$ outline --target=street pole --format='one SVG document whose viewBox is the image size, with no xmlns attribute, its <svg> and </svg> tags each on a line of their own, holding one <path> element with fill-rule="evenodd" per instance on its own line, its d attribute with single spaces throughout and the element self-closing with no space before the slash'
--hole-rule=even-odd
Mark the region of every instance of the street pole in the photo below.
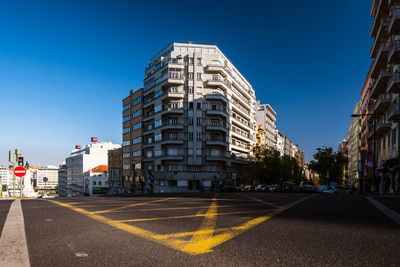
<svg viewBox="0 0 400 267">
<path fill-rule="evenodd" d="M 373 135 L 373 147 L 374 151 L 373 158 L 373 182 L 375 182 L 376 178 L 376 115 L 377 114 L 373 113 L 373 126 L 374 130 Z M 366 190 L 365 193 L 367 193 Z"/>
</svg>

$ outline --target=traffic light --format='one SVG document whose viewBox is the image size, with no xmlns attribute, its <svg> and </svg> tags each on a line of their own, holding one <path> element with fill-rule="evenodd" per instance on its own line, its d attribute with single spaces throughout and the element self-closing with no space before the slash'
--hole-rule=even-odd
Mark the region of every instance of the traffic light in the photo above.
<svg viewBox="0 0 400 267">
<path fill-rule="evenodd" d="M 23 166 L 24 164 L 24 162 L 23 157 L 18 157 L 18 166 Z"/>
</svg>

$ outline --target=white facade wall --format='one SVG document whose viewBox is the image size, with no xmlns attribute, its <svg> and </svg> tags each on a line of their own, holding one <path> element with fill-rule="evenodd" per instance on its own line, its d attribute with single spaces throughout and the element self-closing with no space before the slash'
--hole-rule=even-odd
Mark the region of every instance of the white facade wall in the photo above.
<svg viewBox="0 0 400 267">
<path fill-rule="evenodd" d="M 108 189 L 108 173 L 100 172 L 88 172 L 90 173 L 85 173 L 85 192 L 92 196 L 96 194 L 97 193 L 93 192 L 93 188 L 101 188 Z"/>
<path fill-rule="evenodd" d="M 88 171 L 99 165 L 108 165 L 108 150 L 116 149 L 122 147 L 119 145 L 113 144 L 110 142 L 100 142 L 87 145 L 83 149 L 79 150 L 74 150 L 69 157 L 66 158 L 67 174 L 67 187 L 66 185 L 67 196 L 80 196 L 84 194 L 84 172 Z"/>
<path fill-rule="evenodd" d="M 284 154 L 285 138 L 280 132 L 277 132 L 276 139 L 276 149 L 280 152 L 280 156 L 283 156 Z"/>
<path fill-rule="evenodd" d="M 262 104 L 261 105 L 259 101 L 257 101 L 257 108 L 256 117 L 257 123 L 263 126 L 266 130 L 266 141 L 267 147 L 272 148 L 276 148 L 277 137 L 276 130 L 276 124 L 275 126 L 276 118 L 276 113 L 273 109 L 269 104 Z"/>
<path fill-rule="evenodd" d="M 36 185 L 39 190 L 50 189 L 55 189 L 55 188 L 58 184 L 58 172 L 59 168 L 55 166 L 50 166 L 43 168 L 41 167 L 37 169 L 35 177 L 36 183 Z M 47 183 L 44 182 L 42 178 L 47 177 L 48 179 Z"/>
</svg>

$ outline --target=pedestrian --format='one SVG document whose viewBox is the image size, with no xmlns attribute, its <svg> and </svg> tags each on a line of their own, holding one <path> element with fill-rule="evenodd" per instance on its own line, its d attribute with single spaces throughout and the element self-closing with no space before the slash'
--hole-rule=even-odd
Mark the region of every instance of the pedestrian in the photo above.
<svg viewBox="0 0 400 267">
<path fill-rule="evenodd" d="M 391 181 L 390 176 L 388 173 L 385 178 L 384 185 L 385 190 L 385 194 L 390 194 L 390 187 Z"/>
</svg>

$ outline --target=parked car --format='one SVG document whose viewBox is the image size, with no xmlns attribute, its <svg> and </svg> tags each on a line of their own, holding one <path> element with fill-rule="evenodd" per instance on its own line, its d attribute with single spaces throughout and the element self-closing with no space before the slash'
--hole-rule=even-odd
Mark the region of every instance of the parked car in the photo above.
<svg viewBox="0 0 400 267">
<path fill-rule="evenodd" d="M 244 185 L 238 185 L 240 186 L 236 186 L 235 191 L 238 192 L 243 192 L 244 190 Z"/>
<path fill-rule="evenodd" d="M 303 192 L 314 192 L 316 191 L 316 187 L 313 182 L 309 181 L 305 181 L 301 183 L 300 187 L 300 191 Z"/>
<path fill-rule="evenodd" d="M 330 187 L 325 188 L 323 191 L 324 194 L 333 194 L 337 193 L 337 192 L 336 188 L 332 187 L 328 186 Z"/>
<path fill-rule="evenodd" d="M 290 182 L 289 185 L 289 191 L 292 192 L 299 192 L 299 186 L 295 183 Z"/>
<path fill-rule="evenodd" d="M 329 186 L 325 185 L 319 185 L 317 188 L 317 192 L 319 193 L 323 193 L 323 190 Z"/>
<path fill-rule="evenodd" d="M 255 191 L 255 187 L 252 185 L 245 185 L 244 188 L 245 193 L 246 192 L 250 192 Z"/>
<path fill-rule="evenodd" d="M 255 187 L 255 191 L 259 192 L 263 192 L 267 191 L 268 187 L 266 184 L 260 184 Z"/>
<path fill-rule="evenodd" d="M 280 190 L 280 186 L 276 184 L 274 184 L 269 187 L 269 188 L 271 192 L 276 192 Z"/>
</svg>

